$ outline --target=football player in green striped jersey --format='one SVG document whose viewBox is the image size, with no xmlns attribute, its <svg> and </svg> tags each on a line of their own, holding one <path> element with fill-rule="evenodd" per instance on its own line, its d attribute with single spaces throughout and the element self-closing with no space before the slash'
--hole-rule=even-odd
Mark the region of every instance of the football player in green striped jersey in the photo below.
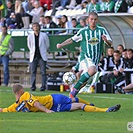
<svg viewBox="0 0 133 133">
<path fill-rule="evenodd" d="M 76 96 L 82 86 L 82 85 L 86 83 L 88 79 L 96 73 L 98 64 L 100 60 L 100 58 L 102 54 L 104 46 L 104 44 L 107 44 L 108 46 L 112 46 L 112 40 L 107 31 L 104 27 L 100 26 L 97 25 L 98 19 L 98 14 L 94 12 L 90 12 L 88 17 L 88 21 L 89 25 L 87 27 L 80 29 L 77 33 L 77 34 L 70 38 L 59 44 L 57 44 L 57 47 L 58 49 L 63 47 L 64 46 L 72 44 L 75 40 L 75 42 L 80 42 L 81 51 L 80 56 L 80 62 L 81 64 L 85 64 L 87 66 L 88 70 L 86 73 L 82 74 L 82 75 L 78 81 L 73 88 L 69 95 L 72 98 Z"/>
</svg>

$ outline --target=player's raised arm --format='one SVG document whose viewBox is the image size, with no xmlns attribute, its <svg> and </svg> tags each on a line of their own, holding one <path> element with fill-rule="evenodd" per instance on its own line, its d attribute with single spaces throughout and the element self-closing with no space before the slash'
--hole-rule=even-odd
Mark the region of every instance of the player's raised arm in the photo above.
<svg viewBox="0 0 133 133">
<path fill-rule="evenodd" d="M 74 41 L 70 38 L 68 39 L 63 42 L 59 44 L 57 44 L 57 49 L 59 49 L 63 47 L 64 46 L 65 46 L 70 44 Z"/>
<path fill-rule="evenodd" d="M 102 39 L 108 46 L 112 46 L 112 41 L 108 39 L 107 38 L 105 35 L 102 35 Z"/>
<path fill-rule="evenodd" d="M 37 101 L 34 102 L 34 107 L 35 107 L 40 110 L 47 113 L 53 113 L 55 111 L 51 110 L 50 110 L 46 108 L 40 103 Z"/>
</svg>

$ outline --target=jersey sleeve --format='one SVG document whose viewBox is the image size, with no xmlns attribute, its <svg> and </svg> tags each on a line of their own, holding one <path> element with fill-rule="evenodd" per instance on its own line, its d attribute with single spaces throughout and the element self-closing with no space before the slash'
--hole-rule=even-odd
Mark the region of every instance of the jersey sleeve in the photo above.
<svg viewBox="0 0 133 133">
<path fill-rule="evenodd" d="M 78 42 L 82 41 L 82 34 L 79 34 L 79 32 L 71 38 L 73 41 Z"/>
<path fill-rule="evenodd" d="M 5 109 L 4 107 L 2 112 L 16 112 L 16 110 L 17 104 L 15 103 L 6 108 Z"/>
<path fill-rule="evenodd" d="M 103 35 L 105 35 L 107 39 L 108 40 L 112 41 L 112 40 L 109 34 L 105 28 L 104 27 Z"/>
<path fill-rule="evenodd" d="M 37 101 L 38 101 L 33 95 L 28 92 L 25 92 L 23 96 L 22 96 L 20 100 L 23 101 L 24 101 L 31 106 L 34 106 L 34 102 Z"/>
</svg>

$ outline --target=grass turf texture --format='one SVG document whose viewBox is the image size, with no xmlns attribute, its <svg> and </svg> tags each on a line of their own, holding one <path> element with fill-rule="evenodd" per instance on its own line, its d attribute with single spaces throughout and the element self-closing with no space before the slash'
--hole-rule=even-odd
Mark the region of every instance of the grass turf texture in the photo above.
<svg viewBox="0 0 133 133">
<path fill-rule="evenodd" d="M 89 113 L 81 111 L 68 112 L 54 113 L 50 114 L 38 112 L 38 113 L 31 112 L 29 113 L 0 113 L 0 133 L 128 133 L 127 127 L 127 123 L 129 122 L 133 122 L 133 103 L 132 101 L 133 95 L 117 94 L 78 94 L 78 96 L 82 98 L 95 104 L 96 106 L 101 107 L 109 107 L 116 104 L 120 103 L 122 107 L 121 107 L 120 111 L 116 112 L 108 113 Z M 7 107 L 13 103 L 14 103 L 15 99 L 14 95 L 12 93 L 11 88 L 8 88 L 0 87 L 0 107 Z M 53 93 L 61 93 L 56 91 L 51 91 L 39 92 L 39 90 L 34 91 L 36 92 L 30 92 L 34 95 L 45 95 Z M 63 94 L 68 95 L 68 92 L 63 92 Z M 29 88 L 24 90 L 29 91 Z"/>
</svg>

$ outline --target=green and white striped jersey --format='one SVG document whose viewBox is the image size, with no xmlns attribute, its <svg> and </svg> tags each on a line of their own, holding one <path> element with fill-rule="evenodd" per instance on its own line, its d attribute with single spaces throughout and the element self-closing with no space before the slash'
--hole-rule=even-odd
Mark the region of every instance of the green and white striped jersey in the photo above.
<svg viewBox="0 0 133 133">
<path fill-rule="evenodd" d="M 78 31 L 78 33 L 71 38 L 72 40 L 76 42 L 80 42 L 81 50 L 80 57 L 80 61 L 81 61 L 86 58 L 90 58 L 95 65 L 97 65 L 99 62 L 101 55 L 103 51 L 104 40 L 103 42 L 102 37 L 102 35 L 105 35 L 107 39 L 108 40 L 112 41 L 110 36 L 109 35 L 107 31 L 104 27 L 98 26 L 97 26 L 95 30 L 91 30 L 89 26 L 86 27 Z"/>
</svg>

